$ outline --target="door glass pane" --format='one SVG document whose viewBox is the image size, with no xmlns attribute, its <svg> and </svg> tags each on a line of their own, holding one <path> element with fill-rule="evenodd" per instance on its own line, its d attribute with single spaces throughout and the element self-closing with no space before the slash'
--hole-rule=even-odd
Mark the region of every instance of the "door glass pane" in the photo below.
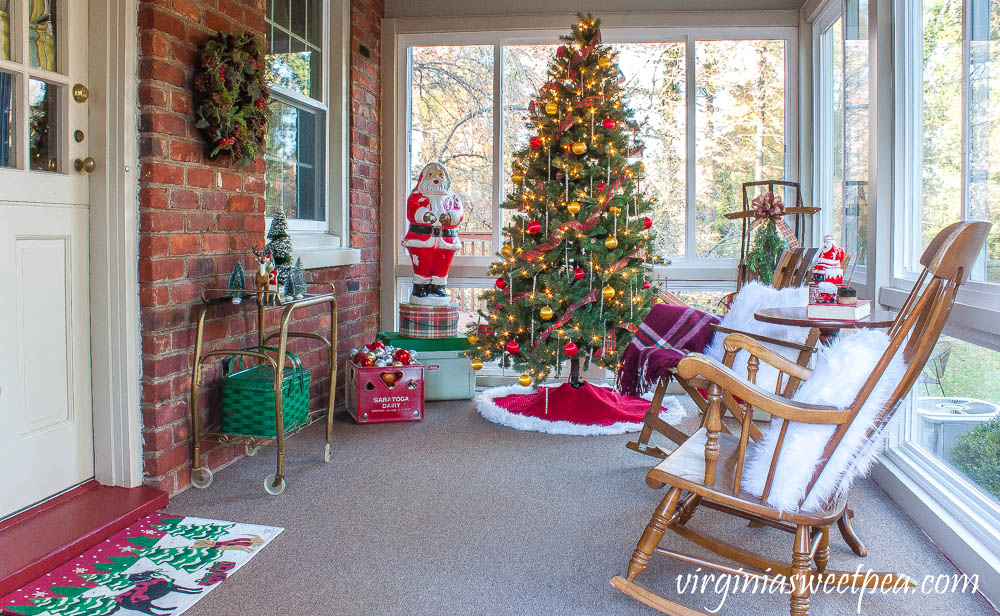
<svg viewBox="0 0 1000 616">
<path fill-rule="evenodd" d="M 785 42 L 781 40 L 720 40 L 695 42 L 696 90 L 696 253 L 698 257 L 737 258 L 739 253 L 741 224 L 723 218 L 723 213 L 742 209 L 742 183 L 750 181 L 785 178 Z"/>
<path fill-rule="evenodd" d="M 646 147 L 641 158 L 646 169 L 639 185 L 647 197 L 656 199 L 652 205 L 657 254 L 666 257 L 685 257 L 686 233 L 686 64 L 685 60 L 686 44 L 682 42 L 615 44 L 612 48 L 619 53 L 618 61 L 626 80 L 624 86 L 626 101 L 640 127 L 639 137 Z"/>
<path fill-rule="evenodd" d="M 0 59 L 7 60 L 12 60 L 11 51 L 10 16 L 10 0 L 0 0 Z"/>
<path fill-rule="evenodd" d="M 968 218 L 990 220 L 993 224 L 985 255 L 972 271 L 972 279 L 1000 284 L 1000 95 L 1000 0 L 972 0 L 971 4 L 968 78 L 969 82 L 969 115 L 968 122 L 969 144 L 969 199 Z"/>
<path fill-rule="evenodd" d="M 11 74 L 0 72 L 0 167 L 13 167 L 15 163 L 14 150 L 16 132 L 15 127 L 16 118 L 14 107 L 15 78 Z"/>
<path fill-rule="evenodd" d="M 322 22 L 322 3 L 318 0 L 293 0 L 290 6 L 285 2 L 275 0 L 273 20 L 269 20 L 266 61 L 271 78 L 271 85 L 286 89 L 322 101 L 322 43 L 321 36 L 312 35 L 307 38 L 306 27 L 308 20 L 312 19 L 318 23 Z"/>
<path fill-rule="evenodd" d="M 982 491 L 1000 503 L 1000 352 L 952 338 L 942 337 L 935 348 L 919 382 L 915 387 L 914 440 L 931 455 L 950 465 L 980 487 Z"/>
<path fill-rule="evenodd" d="M 462 199 L 465 219 L 458 229 L 464 245 L 461 254 L 493 254 L 496 250 L 492 243 L 493 220 L 492 172 L 493 158 L 493 105 L 494 49 L 492 45 L 414 47 L 410 51 L 410 84 L 409 185 L 405 187 L 407 193 L 414 187 L 421 171 L 427 163 L 435 161 L 444 163 L 451 177 L 451 189 Z"/>
<path fill-rule="evenodd" d="M 59 87 L 46 82 L 34 79 L 29 79 L 29 104 L 28 117 L 29 125 L 28 129 L 29 139 L 29 167 L 34 170 L 51 171 L 58 171 L 58 109 Z"/>
<path fill-rule="evenodd" d="M 836 238 L 844 238 L 844 210 L 842 206 L 844 194 L 844 103 L 843 36 L 842 20 L 839 18 L 820 35 L 820 99 L 818 103 L 820 111 L 819 130 L 818 159 L 824 161 L 817 169 L 819 202 L 815 204 L 823 209 L 820 216 L 829 217 L 831 233 Z"/>
<path fill-rule="evenodd" d="M 942 228 L 961 219 L 962 213 L 962 47 L 962 3 L 949 0 L 923 0 L 923 80 L 921 85 L 922 103 L 922 194 L 919 247 L 913 254 L 914 266 L 919 269 L 916 261 L 926 245 Z"/>
<path fill-rule="evenodd" d="M 29 24 L 28 37 L 31 66 L 51 71 L 57 71 L 57 21 L 59 0 L 28 0 L 29 14 Z"/>
<path fill-rule="evenodd" d="M 868 203 L 869 129 L 868 0 L 854 0 L 846 3 L 846 11 L 844 15 L 843 84 L 844 108 L 843 112 L 844 134 L 842 140 L 844 151 L 843 170 L 844 176 L 843 199 L 843 226 L 840 238 L 847 253 L 852 255 L 852 264 L 865 265 L 867 256 Z"/>
<path fill-rule="evenodd" d="M 325 116 L 322 112 L 296 107 L 273 99 L 270 105 L 273 115 L 269 126 L 265 154 L 265 186 L 266 216 L 271 217 L 278 208 L 283 208 L 289 219 L 325 220 L 325 183 L 322 171 L 324 167 L 323 129 Z"/>
</svg>

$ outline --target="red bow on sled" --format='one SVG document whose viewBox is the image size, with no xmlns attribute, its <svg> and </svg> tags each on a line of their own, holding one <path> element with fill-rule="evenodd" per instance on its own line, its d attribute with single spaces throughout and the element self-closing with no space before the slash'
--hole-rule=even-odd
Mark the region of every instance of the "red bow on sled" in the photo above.
<svg viewBox="0 0 1000 616">
<path fill-rule="evenodd" d="M 785 208 L 781 198 L 769 191 L 756 197 L 751 203 L 754 217 L 750 225 L 751 234 L 759 225 L 772 220 L 792 250 L 800 246 L 794 232 L 784 219 Z"/>
</svg>

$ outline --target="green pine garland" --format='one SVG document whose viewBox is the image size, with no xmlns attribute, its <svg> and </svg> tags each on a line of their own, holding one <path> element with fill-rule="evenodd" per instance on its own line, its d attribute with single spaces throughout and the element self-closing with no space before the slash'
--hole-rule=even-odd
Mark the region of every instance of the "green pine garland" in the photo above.
<svg viewBox="0 0 1000 616">
<path fill-rule="evenodd" d="M 201 59 L 201 69 L 194 79 L 194 87 L 200 98 L 196 111 L 198 128 L 202 130 L 212 148 L 209 155 L 213 159 L 220 154 L 227 154 L 241 164 L 249 165 L 259 158 L 263 153 L 271 111 L 267 104 L 270 96 L 264 62 L 264 56 L 261 41 L 247 32 L 233 34 L 217 33 L 203 45 Z"/>
<path fill-rule="evenodd" d="M 746 259 L 747 267 L 753 272 L 758 274 L 762 283 L 767 284 L 771 283 L 777 264 L 777 260 L 783 250 L 788 248 L 787 242 L 777 230 L 776 224 L 772 219 L 765 224 L 759 227 L 755 233 Z"/>
</svg>

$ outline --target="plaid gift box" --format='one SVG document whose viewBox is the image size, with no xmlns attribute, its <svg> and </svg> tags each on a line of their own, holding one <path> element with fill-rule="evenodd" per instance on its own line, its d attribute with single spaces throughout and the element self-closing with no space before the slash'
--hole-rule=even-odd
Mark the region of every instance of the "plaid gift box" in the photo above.
<svg viewBox="0 0 1000 616">
<path fill-rule="evenodd" d="M 457 333 L 458 317 L 458 308 L 455 304 L 443 306 L 429 306 L 410 304 L 400 304 L 399 310 L 400 316 L 400 333 L 403 337 L 412 338 L 433 339 L 455 337 Z"/>
</svg>

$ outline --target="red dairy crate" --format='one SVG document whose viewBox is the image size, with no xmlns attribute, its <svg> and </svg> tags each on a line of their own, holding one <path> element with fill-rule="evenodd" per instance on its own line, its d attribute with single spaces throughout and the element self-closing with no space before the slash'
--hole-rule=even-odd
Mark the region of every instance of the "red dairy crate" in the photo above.
<svg viewBox="0 0 1000 616">
<path fill-rule="evenodd" d="M 347 361 L 346 407 L 351 416 L 359 423 L 372 423 L 422 420 L 424 411 L 424 389 L 423 366 L 415 362 L 407 366 L 365 367 L 360 366 L 351 361 Z"/>
</svg>

